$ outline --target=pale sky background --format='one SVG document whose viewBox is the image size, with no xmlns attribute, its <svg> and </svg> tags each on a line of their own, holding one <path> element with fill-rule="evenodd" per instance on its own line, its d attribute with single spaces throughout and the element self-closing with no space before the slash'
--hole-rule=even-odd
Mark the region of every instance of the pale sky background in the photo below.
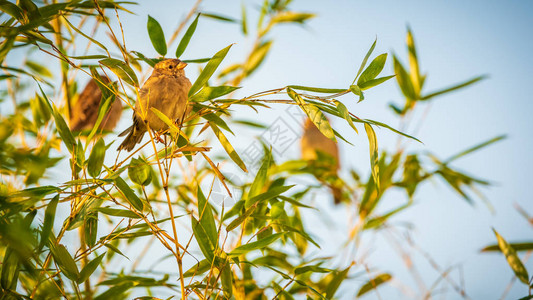
<svg viewBox="0 0 533 300">
<path fill-rule="evenodd" d="M 468 205 L 439 179 L 423 185 L 415 195 L 415 205 L 392 220 L 394 225 L 409 221 L 415 228 L 412 237 L 415 243 L 432 257 L 444 269 L 461 263 L 467 295 L 474 299 L 498 299 L 514 275 L 502 255 L 479 253 L 481 247 L 495 242 L 492 226 L 509 241 L 531 241 L 531 227 L 512 206 L 516 202 L 533 215 L 529 170 L 533 169 L 533 142 L 531 138 L 533 103 L 531 96 L 533 81 L 530 73 L 533 68 L 531 29 L 533 25 L 533 1 L 383 1 L 323 1 L 295 0 L 291 6 L 294 11 L 304 11 L 318 14 L 304 27 L 285 25 L 275 29 L 271 34 L 275 41 L 267 61 L 252 77 L 242 83 L 238 96 L 292 84 L 323 87 L 345 88 L 350 84 L 364 55 L 376 36 L 378 41 L 373 57 L 386 51 L 390 55 L 382 75 L 393 74 L 391 53 L 395 53 L 407 64 L 405 40 L 407 24 L 413 29 L 422 72 L 429 74 L 424 92 L 434 91 L 486 73 L 490 78 L 469 88 L 435 99 L 423 127 L 416 135 L 424 144 L 410 143 L 409 151 L 430 151 L 444 159 L 462 150 L 501 134 L 509 134 L 507 139 L 455 162 L 452 166 L 495 183 L 483 191 L 497 212 L 493 215 L 477 197 L 475 206 Z M 136 15 L 121 14 L 128 48 L 152 56 L 157 55 L 150 44 L 146 28 L 148 13 L 160 22 L 168 38 L 194 1 L 141 1 L 141 6 L 128 6 Z M 203 18 L 183 58 L 198 58 L 209 57 L 229 44 L 234 43 L 224 65 L 243 59 L 253 41 L 242 37 L 240 26 Z M 401 104 L 402 97 L 395 81 L 391 80 L 366 93 L 366 100 L 359 104 L 350 96 L 342 98 L 348 109 L 361 117 L 382 121 L 396 128 L 399 121 L 386 106 L 391 102 Z M 416 289 L 415 283 L 391 245 L 380 237 L 369 234 L 361 241 L 361 247 L 372 244 L 369 265 L 384 272 L 389 272 L 400 281 Z M 338 120 L 332 124 L 356 146 L 342 144 L 341 153 L 344 165 L 354 167 L 366 176 L 369 170 L 368 143 L 361 126 L 361 133 L 358 137 L 342 122 Z M 331 227 L 317 227 L 315 212 L 304 216 L 319 234 L 326 255 L 338 255 L 338 244 L 346 239 L 346 224 L 342 221 Z M 272 111 L 263 110 L 260 115 L 251 114 L 249 110 L 237 111 L 237 118 L 247 118 L 269 125 L 279 116 L 300 132 L 297 123 L 290 119 L 282 106 Z M 239 18 L 241 1 L 203 1 L 200 10 Z M 419 253 L 412 256 L 428 288 L 440 276 Z M 347 215 L 343 208 L 332 208 L 326 196 L 317 204 L 330 219 L 342 220 Z M 385 129 L 376 129 L 380 148 L 393 150 L 398 136 Z M 390 284 L 379 288 L 381 299 L 410 298 L 397 290 L 398 283 L 394 279 Z M 238 151 L 242 151 L 259 132 L 240 133 L 231 139 Z M 384 211 L 402 204 L 405 199 L 404 194 L 390 194 L 378 211 Z M 527 287 L 517 281 L 505 299 L 515 299 L 527 295 Z M 341 288 L 342 299 L 352 299 L 359 288 L 345 283 Z M 257 11 L 252 9 L 261 1 L 245 1 L 249 9 L 249 27 L 255 26 Z M 293 159 L 298 157 L 297 143 L 279 158 Z M 461 299 L 449 285 L 443 295 L 443 299 Z M 117 131 L 128 126 L 130 113 L 126 111 Z M 193 81 L 197 77 L 196 67 L 191 64 L 186 70 Z M 450 277 L 459 282 L 460 274 L 455 268 Z M 529 261 L 524 264 L 533 274 L 533 262 Z M 177 43 L 170 47 L 168 56 L 173 56 Z M 376 293 L 370 293 L 363 299 L 377 299 Z M 355 279 L 359 282 L 367 281 L 364 275 Z M 419 116 L 426 106 L 422 105 L 418 108 Z"/>
</svg>

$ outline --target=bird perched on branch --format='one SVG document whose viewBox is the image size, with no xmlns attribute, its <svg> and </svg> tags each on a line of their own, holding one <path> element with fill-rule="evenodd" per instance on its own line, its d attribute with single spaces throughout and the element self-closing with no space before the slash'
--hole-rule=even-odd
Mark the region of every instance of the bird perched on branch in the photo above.
<svg viewBox="0 0 533 300">
<path fill-rule="evenodd" d="M 335 204 L 339 204 L 342 200 L 342 188 L 343 184 L 337 174 L 340 167 L 339 154 L 337 143 L 323 135 L 312 121 L 308 117 L 304 124 L 304 132 L 301 141 L 301 151 L 302 159 L 308 161 L 311 173 L 321 182 L 325 184 L 330 188 L 333 195 Z"/>
<path fill-rule="evenodd" d="M 86 86 L 71 109 L 70 118 L 70 127 L 71 131 L 76 131 L 89 130 L 93 128 L 98 118 L 99 107 L 102 97 L 102 91 L 95 80 L 91 79 Z M 118 122 L 122 112 L 122 108 L 121 101 L 114 99 L 110 109 L 101 121 L 99 128 L 108 131 L 112 131 Z M 110 82 L 109 78 L 105 76 L 101 76 L 102 84 L 106 85 Z"/>
<path fill-rule="evenodd" d="M 144 84 L 139 92 L 139 98 L 136 103 L 133 115 L 133 124 L 118 136 L 128 135 L 118 149 L 119 150 L 124 149 L 129 152 L 134 148 L 136 144 L 141 142 L 145 132 L 149 129 L 157 131 L 168 129 L 168 125 L 159 118 L 150 108 L 154 108 L 166 115 L 171 120 L 181 123 L 186 115 L 190 112 L 190 107 L 188 110 L 188 93 L 192 84 L 185 75 L 184 68 L 188 65 L 178 59 L 166 59 L 156 64 L 151 75 Z"/>
</svg>

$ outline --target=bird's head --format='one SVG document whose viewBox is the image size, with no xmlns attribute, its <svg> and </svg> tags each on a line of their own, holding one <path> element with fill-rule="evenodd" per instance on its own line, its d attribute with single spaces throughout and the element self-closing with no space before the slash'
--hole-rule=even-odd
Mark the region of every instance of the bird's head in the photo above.
<svg viewBox="0 0 533 300">
<path fill-rule="evenodd" d="M 185 75 L 184 70 L 184 69 L 187 65 L 187 63 L 180 61 L 182 60 L 176 59 L 166 59 L 162 61 L 161 61 L 154 66 L 154 72 L 156 72 L 167 75 L 176 76 L 181 76 Z"/>
</svg>

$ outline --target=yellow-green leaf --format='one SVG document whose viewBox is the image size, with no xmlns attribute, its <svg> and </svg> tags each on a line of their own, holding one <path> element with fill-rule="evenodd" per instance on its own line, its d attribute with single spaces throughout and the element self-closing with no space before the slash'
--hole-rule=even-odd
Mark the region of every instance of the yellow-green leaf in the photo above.
<svg viewBox="0 0 533 300">
<path fill-rule="evenodd" d="M 200 14 L 198 14 L 195 19 L 188 28 L 186 32 L 180 41 L 176 51 L 176 57 L 179 58 L 183 54 L 187 47 L 197 27 L 198 21 Z"/>
<path fill-rule="evenodd" d="M 148 16 L 147 28 L 150 39 L 154 48 L 160 55 L 165 56 L 167 52 L 167 48 L 163 30 L 159 22 L 150 16 Z"/>
<path fill-rule="evenodd" d="M 507 242 L 494 228 L 493 230 L 497 238 L 498 243 L 499 247 L 505 256 L 509 265 L 512 269 L 518 279 L 524 283 L 524 284 L 529 285 L 529 276 L 527 270 L 524 266 L 517 254 L 514 248 L 510 245 Z"/>
<path fill-rule="evenodd" d="M 244 163 L 240 157 L 221 130 L 213 123 L 209 120 L 209 124 L 218 140 L 219 140 L 221 144 L 230 157 L 243 171 L 247 172 L 247 169 Z"/>
<path fill-rule="evenodd" d="M 372 174 L 377 189 L 379 192 L 379 185 L 380 181 L 379 179 L 378 148 L 378 144 L 377 139 L 375 133 L 373 129 L 370 124 L 364 123 L 365 128 L 365 132 L 366 131 L 369 142 L 370 159 Z"/>
<path fill-rule="evenodd" d="M 383 69 L 384 66 L 387 58 L 387 54 L 385 53 L 376 57 L 370 64 L 363 72 L 359 78 L 356 85 L 360 86 L 361 84 L 374 79 L 380 74 Z"/>
<path fill-rule="evenodd" d="M 230 45 L 216 53 L 209 61 L 190 89 L 188 93 L 189 97 L 195 94 L 206 84 L 218 67 L 227 54 L 232 45 Z"/>
<path fill-rule="evenodd" d="M 287 92 L 290 97 L 299 105 L 313 123 L 319 130 L 323 135 L 332 140 L 336 141 L 335 135 L 327 119 L 317 106 L 310 104 L 306 103 L 295 91 L 290 88 L 287 88 Z"/>
<path fill-rule="evenodd" d="M 375 289 L 380 285 L 390 280 L 393 277 L 389 274 L 385 273 L 377 276 L 371 279 L 363 285 L 360 289 L 357 294 L 357 297 L 359 297 L 374 289 Z"/>
<path fill-rule="evenodd" d="M 106 152 L 106 146 L 104 141 L 101 137 L 96 143 L 91 151 L 88 161 L 87 170 L 90 176 L 94 178 L 99 176 L 104 160 Z"/>
</svg>

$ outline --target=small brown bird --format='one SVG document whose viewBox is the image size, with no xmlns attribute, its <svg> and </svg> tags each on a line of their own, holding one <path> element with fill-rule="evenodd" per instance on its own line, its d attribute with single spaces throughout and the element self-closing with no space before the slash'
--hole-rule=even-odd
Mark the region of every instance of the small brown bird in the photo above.
<svg viewBox="0 0 533 300">
<path fill-rule="evenodd" d="M 71 109 L 70 118 L 70 129 L 73 131 L 89 130 L 93 128 L 97 120 L 99 107 L 102 97 L 102 92 L 94 79 L 91 79 L 86 86 Z M 122 106 L 121 101 L 115 99 L 109 110 L 103 119 L 99 127 L 101 129 L 108 131 L 112 131 L 118 122 L 122 113 Z M 111 81 L 105 76 L 101 76 L 103 83 L 107 84 Z"/>
<path fill-rule="evenodd" d="M 309 161 L 310 165 L 311 171 L 318 180 L 330 187 L 333 195 L 335 204 L 339 204 L 342 199 L 342 182 L 338 177 L 337 172 L 340 167 L 339 160 L 339 153 L 337 143 L 323 135 L 311 120 L 307 118 L 304 125 L 304 132 L 301 141 L 301 151 L 302 159 Z"/>
<path fill-rule="evenodd" d="M 191 83 L 185 75 L 184 68 L 188 65 L 178 59 L 166 59 L 156 64 L 152 73 L 139 92 L 139 98 L 135 106 L 135 110 L 133 114 L 133 125 L 120 134 L 119 137 L 128 134 L 124 141 L 118 148 L 118 150 L 124 149 L 127 151 L 131 151 L 137 143 L 140 143 L 149 126 L 150 129 L 157 131 L 167 129 L 168 125 L 161 120 L 150 108 L 155 108 L 167 116 L 169 119 L 181 121 L 190 111 L 190 107 L 188 110 L 188 93 L 191 87 Z"/>
</svg>

